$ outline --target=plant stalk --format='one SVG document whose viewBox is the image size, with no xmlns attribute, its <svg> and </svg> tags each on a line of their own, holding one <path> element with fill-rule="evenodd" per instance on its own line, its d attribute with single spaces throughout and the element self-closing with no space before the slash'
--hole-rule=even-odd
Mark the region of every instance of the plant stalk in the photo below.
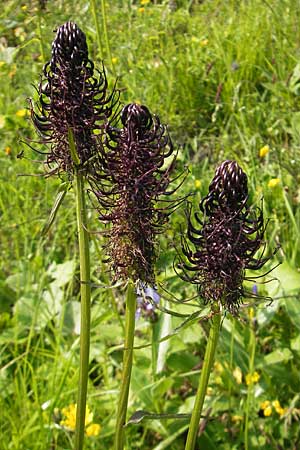
<svg viewBox="0 0 300 450">
<path fill-rule="evenodd" d="M 75 168 L 74 185 L 76 200 L 77 227 L 78 233 L 79 256 L 80 272 L 80 287 L 81 309 L 80 346 L 80 359 L 79 376 L 77 400 L 75 436 L 75 450 L 82 450 L 84 441 L 87 391 L 88 380 L 89 362 L 90 332 L 90 309 L 91 305 L 90 274 L 89 238 L 87 230 L 87 215 L 84 188 L 84 176 L 79 169 Z M 72 129 L 68 129 L 68 138 L 70 151 L 75 167 L 79 165 L 80 161 L 76 150 L 76 146 Z"/>
<path fill-rule="evenodd" d="M 249 416 L 251 404 L 251 401 L 253 397 L 253 383 L 252 380 L 248 386 L 246 403 L 245 408 L 245 419 L 244 438 L 244 442 L 245 450 L 249 450 Z M 252 377 L 254 370 L 255 355 L 256 347 L 255 331 L 253 328 L 253 322 L 250 317 L 251 323 L 250 331 L 249 354 L 250 352 L 249 365 L 249 373 Z"/>
<path fill-rule="evenodd" d="M 96 2 L 95 0 L 91 0 L 90 4 L 92 13 L 94 20 L 96 30 L 96 34 L 97 38 L 98 49 L 100 53 L 101 60 L 103 61 L 104 57 L 102 40 L 101 38 L 101 34 L 98 17 L 97 10 Z"/>
<path fill-rule="evenodd" d="M 127 407 L 131 374 L 132 367 L 135 324 L 136 304 L 136 295 L 133 282 L 129 281 L 127 291 L 125 321 L 125 338 L 124 342 L 123 365 L 122 378 L 117 412 L 116 433 L 115 432 L 114 450 L 122 450 L 124 447 L 124 427 L 126 420 Z"/>
<path fill-rule="evenodd" d="M 205 353 L 203 366 L 201 371 L 198 388 L 194 405 L 187 438 L 185 448 L 185 450 L 194 450 L 202 411 L 210 374 L 214 360 L 214 358 L 218 340 L 220 328 L 221 316 L 220 312 L 217 312 L 213 317 Z"/>
</svg>

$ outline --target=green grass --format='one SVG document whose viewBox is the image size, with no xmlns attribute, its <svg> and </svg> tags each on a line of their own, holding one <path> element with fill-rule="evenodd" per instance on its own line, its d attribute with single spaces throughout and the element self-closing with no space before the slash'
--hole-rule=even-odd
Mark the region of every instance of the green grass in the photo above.
<svg viewBox="0 0 300 450">
<path fill-rule="evenodd" d="M 33 85 L 37 85 L 43 65 L 42 51 L 47 61 L 50 55 L 53 29 L 67 20 L 74 20 L 86 32 L 91 56 L 101 67 L 100 54 L 103 58 L 111 88 L 117 77 L 123 103 L 137 101 L 145 104 L 167 124 L 179 154 L 178 169 L 188 166 L 190 172 L 180 194 L 194 192 L 193 203 L 197 204 L 206 193 L 216 165 L 226 158 L 236 159 L 248 174 L 251 199 L 259 206 L 263 200 L 264 215 L 270 219 L 267 229 L 267 250 L 280 246 L 273 263 L 279 260 L 284 263 L 266 278 L 277 278 L 271 283 L 258 285 L 259 294 L 274 296 L 274 303 L 246 301 L 254 307 L 254 319 L 249 318 L 249 308 L 242 308 L 240 321 L 228 316 L 223 321 L 217 355 L 217 364 L 210 380 L 210 394 L 205 401 L 205 410 L 211 407 L 210 418 L 199 440 L 199 447 L 207 449 L 244 449 L 244 417 L 248 416 L 249 449 L 296 448 L 300 437 L 298 423 L 300 411 L 299 387 L 300 319 L 299 293 L 300 243 L 299 181 L 300 165 L 300 54 L 299 3 L 292 0 L 206 1 L 154 1 L 142 6 L 137 2 L 121 0 L 106 3 L 107 41 L 103 31 L 103 1 L 96 0 L 96 18 L 89 2 L 48 1 L 45 11 L 39 15 L 38 1 L 22 2 L 8 0 L 0 12 L 0 216 L 1 220 L 0 333 L 0 450 L 72 449 L 73 433 L 60 426 L 62 408 L 76 401 L 79 353 L 78 325 L 79 317 L 79 293 L 74 195 L 69 191 L 47 236 L 41 234 L 54 203 L 60 180 L 45 177 L 40 157 L 20 141 L 36 137 L 28 116 L 16 113 L 27 107 L 27 97 L 36 97 Z M 195 320 L 183 327 L 183 317 L 166 316 L 158 311 L 158 321 L 153 324 L 142 318 L 138 321 L 134 357 L 129 415 L 140 409 L 158 414 L 191 412 L 208 330 L 208 322 Z M 92 331 L 88 403 L 102 429 L 99 437 L 86 437 L 86 449 L 108 449 L 112 447 L 117 399 L 122 361 L 124 291 L 110 288 L 109 275 L 103 270 L 102 237 L 91 233 L 92 297 Z M 126 429 L 128 449 L 183 449 L 188 421 L 169 419 L 145 420 Z M 169 227 L 159 244 L 158 282 L 178 298 L 185 299 L 196 294 L 195 290 L 176 277 L 172 268 L 179 233 L 186 228 L 183 206 L 171 219 Z M 289 411 L 282 417 L 273 409 L 269 418 L 259 415 L 261 401 L 277 399 Z M 189 313 L 200 307 L 204 317 L 208 312 L 196 298 L 196 307 L 163 302 L 164 306 L 182 313 Z M 89 204 L 89 227 L 93 232 L 101 228 L 94 207 Z M 244 381 L 252 366 L 260 375 L 259 381 L 250 388 Z M 259 158 L 259 149 L 268 144 L 271 151 L 263 158 Z M 238 366 L 243 374 L 240 385 L 233 374 Z M 280 178 L 280 183 L 274 189 L 267 185 L 272 178 Z M 171 335 L 164 343 L 158 343 L 158 336 Z M 254 364 L 249 360 L 255 337 Z M 102 35 L 97 37 L 95 19 Z M 157 357 L 162 370 L 156 373 Z M 26 158 L 17 158 L 22 150 Z"/>
</svg>

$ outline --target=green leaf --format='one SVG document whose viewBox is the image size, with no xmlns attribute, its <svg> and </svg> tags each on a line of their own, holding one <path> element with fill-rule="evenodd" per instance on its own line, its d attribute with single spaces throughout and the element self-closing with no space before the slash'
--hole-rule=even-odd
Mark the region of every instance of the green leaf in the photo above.
<svg viewBox="0 0 300 450">
<path fill-rule="evenodd" d="M 59 189 L 53 206 L 47 221 L 42 230 L 41 233 L 43 235 L 47 234 L 51 227 L 56 217 L 58 210 L 61 205 L 66 194 L 69 188 L 69 183 L 62 183 Z"/>
<path fill-rule="evenodd" d="M 51 276 L 55 281 L 55 283 L 57 287 L 62 287 L 64 286 L 71 281 L 74 275 L 75 269 L 75 262 L 74 260 L 70 260 L 60 264 L 53 263 L 49 268 L 48 271 L 49 276 Z"/>
<path fill-rule="evenodd" d="M 297 296 L 295 295 L 300 293 L 300 273 L 296 269 L 292 267 L 286 262 L 284 262 L 273 271 L 272 274 L 278 281 L 277 285 L 274 289 L 270 288 L 269 293 L 271 297 L 277 296 L 281 296 L 283 297 L 280 303 L 285 307 L 288 314 L 291 320 L 296 327 L 300 330 L 300 304 L 299 295 Z"/>
<path fill-rule="evenodd" d="M 262 367 L 275 364 L 284 363 L 293 358 L 293 354 L 289 348 L 284 348 L 282 349 L 278 349 L 268 354 L 264 357 L 262 362 L 258 365 L 258 367 Z"/>
</svg>

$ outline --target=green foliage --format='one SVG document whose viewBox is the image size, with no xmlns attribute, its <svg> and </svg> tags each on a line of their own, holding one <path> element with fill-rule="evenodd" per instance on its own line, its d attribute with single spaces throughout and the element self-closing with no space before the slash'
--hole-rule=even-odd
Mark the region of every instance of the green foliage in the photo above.
<svg viewBox="0 0 300 450">
<path fill-rule="evenodd" d="M 278 260 L 284 263 L 257 283 L 259 295 L 272 297 L 274 302 L 247 298 L 239 319 L 228 317 L 223 320 L 215 367 L 211 376 L 204 411 L 208 414 L 206 425 L 197 443 L 204 449 L 243 449 L 246 408 L 249 413 L 249 442 L 252 449 L 296 448 L 299 440 L 300 302 L 300 208 L 300 126 L 299 3 L 292 0 L 258 1 L 181 0 L 144 2 L 121 0 L 105 3 L 109 49 L 103 35 L 100 49 L 90 2 L 47 1 L 45 11 L 40 11 L 40 2 L 7 0 L 0 13 L 0 164 L 1 271 L 0 280 L 0 389 L 0 420 L 1 450 L 72 449 L 73 432 L 61 426 L 63 408 L 75 402 L 79 354 L 79 291 L 74 200 L 72 191 L 63 191 L 60 180 L 43 178 L 42 156 L 25 145 L 23 140 L 40 151 L 47 151 L 28 139 L 36 139 L 28 117 L 26 97 L 36 97 L 32 84 L 38 84 L 43 64 L 49 57 L 54 28 L 67 20 L 74 20 L 87 34 L 91 54 L 98 64 L 102 53 L 110 87 L 117 76 L 122 102 L 143 102 L 167 124 L 178 151 L 178 172 L 187 165 L 189 173 L 179 195 L 193 193 L 189 201 L 196 206 L 206 192 L 216 164 L 226 158 L 236 158 L 248 175 L 252 201 L 260 206 L 262 197 L 265 215 L 270 219 L 267 229 L 267 251 L 281 245 L 269 268 Z M 191 413 L 207 336 L 209 311 L 202 304 L 194 288 L 178 278 L 172 268 L 176 247 L 180 248 L 180 235 L 185 229 L 185 213 L 183 205 L 172 217 L 166 234 L 160 238 L 157 272 L 163 298 L 161 307 L 175 312 L 176 316 L 157 311 L 157 322 L 152 323 L 142 317 L 138 320 L 128 418 L 137 411 L 144 411 L 139 422 L 126 427 L 128 449 L 182 450 L 188 426 L 187 419 L 173 415 Z M 94 414 L 93 422 L 101 425 L 100 436 L 86 437 L 86 449 L 111 449 L 122 359 L 124 292 L 120 287 L 111 288 L 102 253 L 103 237 L 92 233 L 91 260 L 93 270 L 91 355 L 88 403 Z M 246 378 L 250 371 L 251 332 L 255 338 L 254 370 L 260 378 L 249 385 Z M 280 415 L 273 405 L 269 416 L 261 406 L 265 400 L 279 401 L 284 413 Z M 89 217 L 91 231 L 102 229 L 91 203 Z M 103 30 L 102 2 L 96 1 L 98 25 Z M 268 144 L 265 156 L 260 156 L 260 149 Z M 189 303 L 176 302 L 194 297 Z M 23 151 L 26 158 L 17 158 Z"/>
</svg>

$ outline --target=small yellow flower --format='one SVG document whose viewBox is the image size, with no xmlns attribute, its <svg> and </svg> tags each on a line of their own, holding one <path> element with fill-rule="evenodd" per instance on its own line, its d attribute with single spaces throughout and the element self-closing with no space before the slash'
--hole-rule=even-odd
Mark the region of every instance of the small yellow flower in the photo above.
<svg viewBox="0 0 300 450">
<path fill-rule="evenodd" d="M 216 361 L 214 364 L 214 368 L 216 371 L 216 372 L 221 374 L 224 370 L 224 368 L 222 364 L 220 362 Z"/>
<path fill-rule="evenodd" d="M 268 400 L 263 401 L 260 405 L 260 408 L 263 410 L 270 406 L 270 401 Z"/>
<path fill-rule="evenodd" d="M 101 430 L 101 426 L 99 424 L 93 423 L 86 428 L 85 432 L 87 436 L 97 436 L 99 435 Z"/>
<path fill-rule="evenodd" d="M 276 409 L 281 407 L 280 402 L 278 400 L 274 400 L 272 403 L 273 407 L 274 405 L 275 411 Z"/>
<path fill-rule="evenodd" d="M 27 110 L 25 109 L 20 109 L 22 110 L 18 110 L 16 113 L 16 116 L 22 118 L 26 116 L 27 114 Z"/>
<path fill-rule="evenodd" d="M 206 394 L 207 396 L 211 396 L 213 394 L 213 390 L 212 387 L 207 387 Z"/>
<path fill-rule="evenodd" d="M 22 5 L 21 8 L 24 12 L 25 11 L 27 10 L 27 5 Z"/>
<path fill-rule="evenodd" d="M 257 383 L 258 382 L 260 378 L 260 374 L 259 373 L 255 371 L 252 376 L 252 381 L 253 383 Z"/>
<path fill-rule="evenodd" d="M 112 57 L 112 64 L 114 64 L 114 65 L 118 62 L 118 58 L 116 57 Z"/>
<path fill-rule="evenodd" d="M 271 405 L 267 407 L 264 409 L 264 415 L 265 417 L 269 417 L 272 413 L 272 407 Z"/>
<path fill-rule="evenodd" d="M 206 47 L 207 46 L 209 42 L 208 39 L 204 39 L 200 41 L 200 47 Z"/>
<path fill-rule="evenodd" d="M 60 423 L 60 425 L 67 428 L 71 430 L 75 430 L 76 422 L 76 417 L 77 405 L 75 404 L 70 404 L 68 407 L 62 408 L 62 414 L 66 417 Z M 86 407 L 85 422 L 85 426 L 89 425 L 92 423 L 93 419 L 93 414 L 90 410 L 88 404 Z"/>
<path fill-rule="evenodd" d="M 285 408 L 279 407 L 281 408 L 276 409 L 276 412 L 281 416 L 285 414 L 286 414 L 286 413 L 288 409 L 289 408 Z"/>
<path fill-rule="evenodd" d="M 287 409 L 288 408 L 282 408 L 279 401 L 278 400 L 274 400 L 272 403 L 273 406 L 276 412 L 281 416 L 286 413 Z"/>
<path fill-rule="evenodd" d="M 237 383 L 237 384 L 241 384 L 242 382 L 242 372 L 240 368 L 241 367 L 236 367 L 233 372 L 233 376 L 235 379 Z"/>
<path fill-rule="evenodd" d="M 264 145 L 264 146 L 260 148 L 259 153 L 259 157 L 262 158 L 263 158 L 269 153 L 270 149 L 269 145 Z"/>
<path fill-rule="evenodd" d="M 71 430 L 75 430 L 76 422 L 76 410 L 77 408 L 75 404 L 70 404 L 69 406 L 62 409 L 62 413 L 65 417 L 65 419 L 60 422 L 60 425 L 67 428 Z"/>
<path fill-rule="evenodd" d="M 249 385 L 257 383 L 259 381 L 260 377 L 259 373 L 255 371 L 253 374 L 247 374 L 245 378 L 247 386 L 248 385 L 249 387 Z"/>
<path fill-rule="evenodd" d="M 272 189 L 273 188 L 274 188 L 279 185 L 281 180 L 278 178 L 272 178 L 274 179 L 270 179 L 268 183 L 268 187 Z"/>
<path fill-rule="evenodd" d="M 11 147 L 7 146 L 5 149 L 5 151 L 6 155 L 10 155 L 11 153 Z"/>
<path fill-rule="evenodd" d="M 237 415 L 233 415 L 231 419 L 233 423 L 239 423 L 243 420 L 242 416 Z"/>
<path fill-rule="evenodd" d="M 144 13 L 145 12 L 145 8 L 144 7 L 140 7 L 139 9 L 138 7 L 138 12 L 140 13 Z"/>
<path fill-rule="evenodd" d="M 150 3 L 150 0 L 140 0 L 140 4 L 144 6 Z"/>
<path fill-rule="evenodd" d="M 202 185 L 201 180 L 197 179 L 196 179 L 194 183 L 196 189 L 199 189 L 201 186 Z"/>
<path fill-rule="evenodd" d="M 198 42 L 198 38 L 196 36 L 192 36 L 191 39 L 192 42 Z"/>
</svg>

